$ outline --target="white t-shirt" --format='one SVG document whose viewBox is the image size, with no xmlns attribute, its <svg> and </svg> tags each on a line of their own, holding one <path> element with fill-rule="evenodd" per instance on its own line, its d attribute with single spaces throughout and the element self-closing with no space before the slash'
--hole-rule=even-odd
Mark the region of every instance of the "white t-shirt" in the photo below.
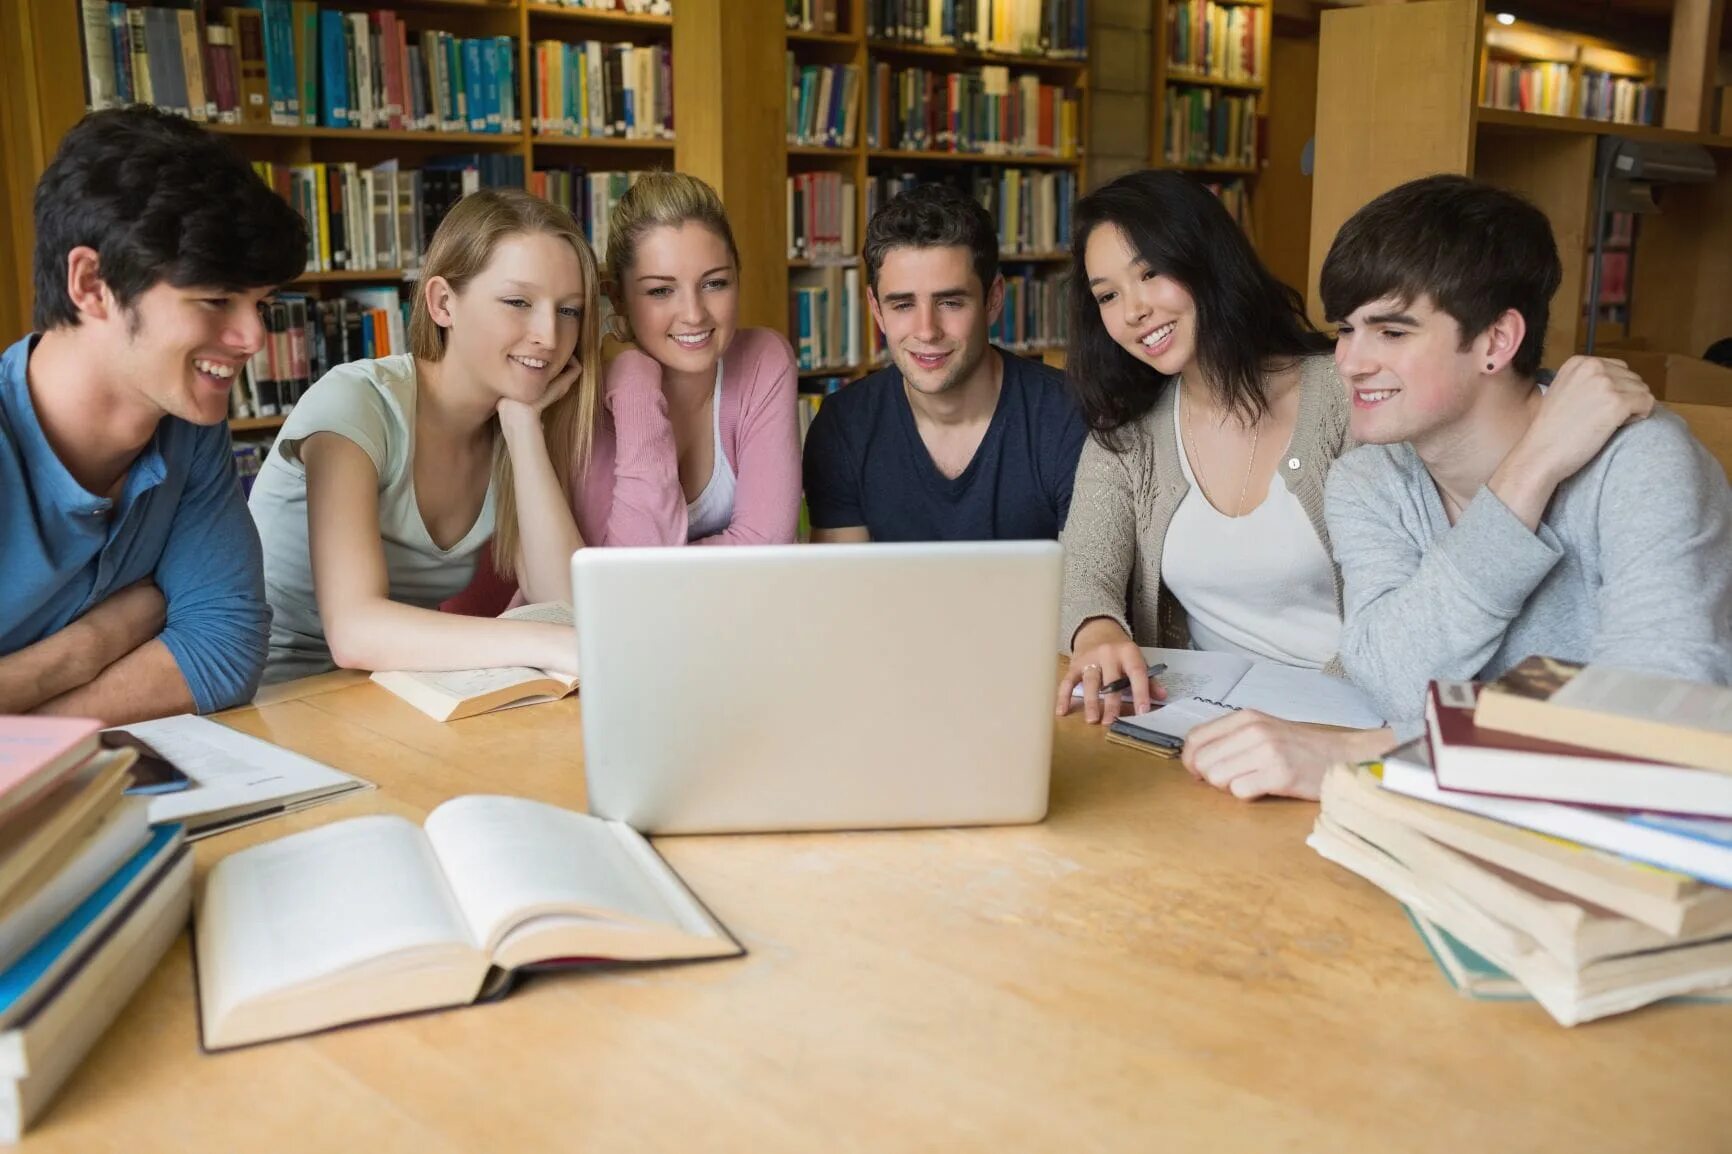
<svg viewBox="0 0 1732 1154">
<path fill-rule="evenodd" d="M 479 550 L 488 545 L 495 529 L 495 495 L 490 485 L 477 520 L 455 545 L 443 551 L 434 544 L 422 519 L 415 495 L 412 464 L 417 390 L 413 356 L 406 354 L 342 364 L 322 377 L 295 406 L 256 479 L 248 503 L 263 545 L 266 594 L 274 613 L 264 682 L 272 683 L 332 670 L 333 666 L 314 595 L 308 536 L 306 472 L 298 451 L 306 439 L 319 431 L 339 434 L 363 449 L 379 473 L 378 512 L 391 600 L 430 609 L 469 586 Z"/>
<path fill-rule="evenodd" d="M 1203 494 L 1189 463 L 1180 417 L 1183 399 L 1175 407 L 1175 431 L 1183 473 L 1190 487 L 1173 515 L 1162 548 L 1161 580 L 1186 612 L 1192 646 L 1201 650 L 1230 652 L 1305 668 L 1321 669 L 1338 653 L 1342 620 L 1336 603 L 1333 564 L 1304 508 L 1278 475 L 1271 478 L 1266 498 L 1256 509 L 1241 517 L 1228 517 L 1214 508 Z"/>
<path fill-rule="evenodd" d="M 721 533 L 730 526 L 733 518 L 737 477 L 727 459 L 721 433 L 720 412 L 722 401 L 722 363 L 718 360 L 712 401 L 713 447 L 714 460 L 712 474 L 705 487 L 694 500 L 688 503 L 688 542 Z"/>
</svg>

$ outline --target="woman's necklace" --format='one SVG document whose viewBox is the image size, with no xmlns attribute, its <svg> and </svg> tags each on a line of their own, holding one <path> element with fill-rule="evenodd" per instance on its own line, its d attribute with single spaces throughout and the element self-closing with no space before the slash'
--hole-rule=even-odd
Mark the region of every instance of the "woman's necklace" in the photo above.
<svg viewBox="0 0 1732 1154">
<path fill-rule="evenodd" d="M 1180 393 L 1180 401 L 1183 411 L 1185 432 L 1190 443 L 1189 452 L 1193 471 L 1206 499 L 1220 510 L 1219 504 L 1215 500 L 1205 479 L 1201 455 L 1197 448 L 1197 443 L 1191 423 L 1191 408 Z M 1260 431 L 1260 421 L 1253 425 L 1253 435 L 1251 449 L 1237 502 L 1229 516 L 1236 518 L 1243 515 L 1245 499 L 1256 456 Z"/>
</svg>

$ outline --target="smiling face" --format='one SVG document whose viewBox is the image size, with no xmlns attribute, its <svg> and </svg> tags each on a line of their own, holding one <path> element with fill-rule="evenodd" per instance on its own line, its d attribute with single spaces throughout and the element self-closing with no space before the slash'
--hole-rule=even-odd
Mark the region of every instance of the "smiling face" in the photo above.
<svg viewBox="0 0 1732 1154">
<path fill-rule="evenodd" d="M 1350 423 L 1351 436 L 1363 443 L 1386 444 L 1421 440 L 1464 417 L 1475 404 L 1488 358 L 1494 367 L 1508 358 L 1506 334 L 1492 330 L 1464 343 L 1459 323 L 1424 296 L 1411 303 L 1389 297 L 1364 304 L 1339 324 L 1335 355 L 1339 375 L 1348 389 L 1352 405 Z"/>
<path fill-rule="evenodd" d="M 652 228 L 638 239 L 620 289 L 623 309 L 638 347 L 661 364 L 677 372 L 699 376 L 713 375 L 717 362 L 730 345 L 736 331 L 739 295 L 737 271 L 726 241 L 712 229 L 694 220 L 677 225 Z"/>
<path fill-rule="evenodd" d="M 273 290 L 263 287 L 235 293 L 213 288 L 181 288 L 162 282 L 136 297 L 130 310 L 116 310 L 101 323 L 108 328 L 107 345 L 114 351 L 104 358 L 129 380 L 130 388 L 162 412 L 201 425 L 214 425 L 228 418 L 230 392 L 247 360 L 263 346 L 265 332 L 258 305 Z"/>
<path fill-rule="evenodd" d="M 503 398 L 534 404 L 575 353 L 586 299 L 580 261 L 570 243 L 557 235 L 520 233 L 499 241 L 486 265 L 457 293 L 440 277 L 431 278 L 427 287 L 430 312 L 448 334 L 445 356 Z"/>
<path fill-rule="evenodd" d="M 1149 267 L 1129 239 L 1117 225 L 1107 221 L 1094 229 L 1085 244 L 1085 270 L 1103 325 L 1110 338 L 1139 361 L 1168 376 L 1179 374 L 1195 359 L 1197 347 L 1196 308 L 1191 294 L 1182 283 Z"/>
<path fill-rule="evenodd" d="M 883 333 L 890 356 L 910 388 L 925 395 L 940 395 L 967 381 L 985 355 L 990 327 L 1003 307 L 1003 280 L 995 276 L 992 286 L 982 286 L 973 266 L 971 250 L 963 246 L 927 247 L 902 246 L 885 252 L 869 302 L 875 319 Z"/>
</svg>

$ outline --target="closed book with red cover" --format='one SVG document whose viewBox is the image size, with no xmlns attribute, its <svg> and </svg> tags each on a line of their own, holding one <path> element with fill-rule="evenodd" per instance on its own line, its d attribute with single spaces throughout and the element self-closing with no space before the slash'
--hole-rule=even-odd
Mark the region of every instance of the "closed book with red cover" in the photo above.
<svg viewBox="0 0 1732 1154">
<path fill-rule="evenodd" d="M 1464 682 L 1432 682 L 1427 696 L 1427 729 L 1438 785 L 1451 790 L 1666 813 L 1732 817 L 1732 776 L 1643 759 L 1611 755 L 1567 744 L 1484 729 L 1474 724 L 1475 705 L 1481 687 Z"/>
<path fill-rule="evenodd" d="M 0 716 L 0 819 L 26 806 L 48 792 L 97 751 L 101 724 L 91 719 L 24 716 Z"/>
</svg>

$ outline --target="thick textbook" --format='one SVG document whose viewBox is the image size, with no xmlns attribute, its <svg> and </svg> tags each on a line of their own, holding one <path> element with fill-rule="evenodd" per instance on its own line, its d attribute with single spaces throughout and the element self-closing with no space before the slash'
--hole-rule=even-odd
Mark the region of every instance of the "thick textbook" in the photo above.
<svg viewBox="0 0 1732 1154">
<path fill-rule="evenodd" d="M 504 995 L 517 971 L 578 961 L 647 962 L 729 957 L 745 952 L 722 925 L 708 913 L 643 837 L 626 826 L 522 798 L 473 794 L 436 807 L 421 827 L 399 816 L 375 815 L 338 822 L 235 853 L 210 869 L 197 913 L 195 952 L 204 1046 L 214 1050 L 303 1034 L 351 1023 L 456 1006 Z"/>
</svg>

